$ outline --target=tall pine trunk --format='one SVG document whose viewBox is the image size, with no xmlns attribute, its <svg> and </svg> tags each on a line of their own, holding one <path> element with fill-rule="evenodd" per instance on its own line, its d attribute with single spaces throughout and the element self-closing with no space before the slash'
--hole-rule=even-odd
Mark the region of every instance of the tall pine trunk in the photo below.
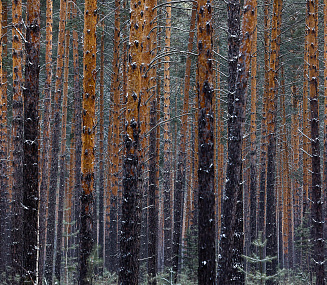
<svg viewBox="0 0 327 285">
<path fill-rule="evenodd" d="M 12 16 L 13 20 L 12 25 L 12 53 L 13 75 L 13 79 L 12 128 L 12 146 L 13 151 L 12 156 L 12 185 L 9 186 L 12 188 L 11 221 L 12 225 L 11 236 L 11 253 L 12 263 L 11 261 L 13 284 L 20 284 L 23 276 L 23 237 L 21 233 L 21 230 L 23 226 L 23 207 L 22 209 L 23 201 L 23 149 L 24 145 L 23 140 L 23 122 L 24 118 L 23 107 L 23 79 L 22 75 L 23 57 L 23 48 L 21 35 L 22 33 L 22 2 L 14 0 L 12 3 Z"/>
<path fill-rule="evenodd" d="M 142 119 L 142 114 L 139 113 L 142 98 L 141 89 L 141 72 L 142 57 L 140 40 L 142 39 L 143 6 L 140 1 L 132 0 L 130 4 L 130 14 L 129 59 L 128 63 L 129 67 L 126 98 L 126 121 L 124 129 L 124 150 L 123 173 L 123 186 L 122 213 L 121 217 L 122 221 L 120 240 L 120 260 L 119 283 L 123 284 L 138 285 L 139 265 L 140 239 L 140 225 L 141 211 L 140 207 L 141 195 L 139 178 L 142 164 L 140 152 L 140 137 L 142 137 L 140 124 Z"/>
<path fill-rule="evenodd" d="M 8 145 L 9 137 L 7 115 L 7 79 L 7 66 L 5 66 L 4 61 L 7 57 L 7 46 L 8 42 L 7 31 L 7 16 L 8 10 L 7 5 L 7 1 L 1 1 L 0 30 L 2 39 L 0 49 L 1 63 L 0 76 L 1 83 L 0 90 L 0 162 L 0 184 L 1 190 L 0 207 L 0 217 L 1 221 L 0 230 L 1 230 L 0 235 L 0 273 L 6 280 L 8 277 L 8 269 L 6 265 L 10 262 L 9 256 L 10 252 L 8 245 L 10 241 L 10 223 L 9 219 L 10 215 L 9 206 L 9 192 L 8 177 L 9 173 L 8 165 L 9 167 L 8 158 Z"/>
<path fill-rule="evenodd" d="M 157 137 L 158 127 L 156 126 L 157 122 L 157 97 L 155 85 L 157 79 L 156 68 L 150 65 L 156 55 L 157 32 L 155 28 L 157 27 L 157 12 L 156 8 L 157 2 L 156 0 L 144 0 L 145 17 L 146 21 L 144 28 L 143 41 L 143 57 L 144 67 L 142 77 L 142 85 L 144 88 L 144 93 L 143 93 L 149 102 L 149 124 L 150 128 L 149 143 L 149 152 L 148 156 L 149 162 L 148 202 L 148 241 L 147 245 L 148 257 L 148 267 L 149 285 L 156 285 L 157 283 L 156 277 L 157 273 L 158 237 L 158 198 L 159 200 L 158 190 L 157 161 Z"/>
<path fill-rule="evenodd" d="M 242 35 L 240 35 L 240 3 L 236 1 L 229 1 L 227 6 L 228 8 L 228 46 L 229 68 L 228 91 L 228 160 L 226 178 L 225 195 L 223 201 L 223 211 L 221 245 L 221 250 L 218 269 L 218 284 L 227 284 L 232 280 L 240 284 L 244 282 L 244 273 L 238 268 L 243 266 L 243 242 L 244 238 L 243 227 L 243 201 L 242 158 L 242 149 L 245 114 L 245 98 L 249 73 L 251 47 L 251 43 L 255 29 L 255 23 L 254 19 L 256 6 L 254 1 L 249 1 L 244 2 L 244 14 L 242 26 Z"/>
<path fill-rule="evenodd" d="M 199 54 L 198 59 L 197 83 L 196 84 L 198 96 L 199 111 L 198 116 L 199 136 L 199 146 L 198 151 L 199 155 L 198 176 L 199 180 L 198 201 L 198 251 L 199 261 L 198 276 L 199 284 L 216 284 L 215 241 L 215 218 L 214 163 L 214 128 L 213 101 L 214 95 L 213 80 L 213 40 L 212 15 L 213 9 L 211 1 L 199 0 L 197 9 L 198 15 L 198 27 L 197 31 L 198 51 Z"/>
<path fill-rule="evenodd" d="M 57 281 L 60 282 L 61 278 L 62 247 L 63 229 L 64 200 L 66 199 L 65 194 L 65 188 L 66 158 L 66 142 L 67 116 L 68 94 L 68 86 L 69 64 L 70 33 L 69 30 L 66 30 L 65 41 L 65 53 L 64 66 L 63 87 L 63 91 L 62 114 L 61 122 L 62 120 L 61 135 L 61 141 L 60 158 L 59 162 L 60 166 L 59 183 L 58 213 L 57 232 L 57 244 L 55 256 L 55 276 Z"/>
<path fill-rule="evenodd" d="M 119 171 L 120 167 L 119 163 L 120 131 L 120 110 L 121 106 L 120 101 L 120 91 L 119 87 L 120 83 L 119 67 L 120 57 L 120 52 L 119 48 L 120 40 L 120 0 L 115 0 L 115 21 L 113 45 L 113 50 L 114 50 L 112 62 L 113 70 L 111 88 L 112 103 L 110 127 L 111 133 L 108 134 L 108 148 L 110 176 L 110 182 L 108 179 L 108 191 L 110 196 L 107 200 L 108 213 L 107 214 L 110 221 L 109 229 L 109 233 L 107 236 L 106 245 L 107 259 L 106 266 L 108 270 L 113 272 L 117 270 L 118 264 L 117 254 L 118 252 L 118 200 L 119 178 Z M 112 141 L 109 141 L 110 137 Z"/>
<path fill-rule="evenodd" d="M 267 256 L 273 257 L 277 256 L 278 251 L 277 246 L 277 230 L 276 209 L 277 205 L 276 184 L 276 123 L 277 101 L 277 75 L 278 71 L 280 43 L 279 39 L 280 35 L 280 28 L 282 1 L 280 0 L 274 0 L 273 5 L 272 31 L 271 36 L 271 43 L 269 67 L 268 78 L 268 97 L 267 120 L 267 167 L 267 183 L 266 187 L 267 191 L 267 201 L 266 230 L 267 245 L 266 250 Z M 277 273 L 277 259 L 273 259 L 272 261 L 266 264 L 267 275 L 271 276 Z M 274 284 L 273 280 L 268 280 L 266 284 Z"/>
<path fill-rule="evenodd" d="M 311 133 L 311 144 L 312 156 L 311 160 L 312 164 L 312 188 L 311 217 L 312 229 L 313 251 L 312 255 L 313 263 L 313 269 L 316 275 L 316 284 L 321 285 L 325 283 L 324 279 L 325 275 L 324 270 L 324 248 L 323 231 L 322 208 L 321 177 L 320 166 L 320 151 L 319 128 L 319 111 L 318 88 L 319 67 L 318 56 L 318 32 L 317 28 L 318 16 L 318 0 L 307 0 L 307 10 L 308 24 L 307 28 L 308 32 L 308 41 L 307 45 L 308 51 L 309 79 L 309 89 L 310 107 L 311 115 L 310 119 Z"/>
<path fill-rule="evenodd" d="M 54 102 L 52 112 L 52 123 L 53 121 L 51 136 L 51 151 L 50 174 L 49 196 L 48 207 L 47 237 L 45 268 L 45 277 L 49 285 L 51 285 L 53 281 L 53 266 L 54 256 L 55 240 L 56 200 L 58 173 L 59 144 L 61 120 L 60 115 L 62 96 L 62 91 L 63 87 L 62 80 L 64 56 L 64 50 L 65 30 L 66 20 L 67 0 L 60 0 L 60 15 L 58 39 L 57 58 L 55 87 Z"/>
<path fill-rule="evenodd" d="M 40 68 L 39 64 L 40 44 L 40 0 L 28 0 L 27 5 L 26 43 L 25 41 L 26 56 L 24 98 L 24 162 L 23 160 L 24 167 L 23 171 L 24 189 L 23 203 L 25 211 L 23 221 L 24 241 L 24 245 L 23 249 L 24 253 L 24 269 L 27 273 L 24 279 L 26 284 L 33 284 L 36 280 L 38 236 L 37 238 L 38 220 L 38 202 L 39 198 L 38 179 L 38 152 L 39 116 L 38 111 L 39 89 L 39 72 Z"/>
<path fill-rule="evenodd" d="M 45 70 L 44 104 L 43 111 L 43 127 L 42 134 L 43 136 L 42 160 L 41 164 L 42 172 L 40 190 L 39 213 L 39 248 L 38 271 L 38 285 L 42 285 L 44 270 L 46 239 L 46 220 L 47 206 L 49 191 L 49 176 L 50 130 L 51 99 L 52 73 L 52 27 L 53 23 L 52 14 L 52 7 L 53 5 L 52 0 L 47 0 L 46 5 L 46 47 Z"/>
<path fill-rule="evenodd" d="M 164 152 L 163 181 L 164 203 L 164 260 L 166 269 L 173 267 L 176 277 L 177 265 L 175 259 L 173 262 L 174 254 L 176 254 L 174 250 L 177 245 L 173 245 L 173 241 L 175 229 L 177 229 L 176 224 L 173 224 L 173 219 L 171 203 L 172 199 L 171 174 L 170 176 L 171 168 L 171 147 L 170 108 L 170 54 L 169 56 L 170 48 L 171 26 L 171 5 L 168 0 L 166 2 L 166 24 L 165 47 L 164 54 L 165 52 L 164 65 L 164 86 L 163 90 L 164 92 L 163 107 L 164 125 L 163 129 L 164 133 Z M 175 212 L 177 205 L 175 205 L 174 210 Z M 178 260 L 178 249 L 177 251 L 177 258 Z M 172 228 L 174 229 L 172 233 Z"/>
<path fill-rule="evenodd" d="M 92 261 L 89 259 L 93 249 L 94 239 L 94 230 L 93 226 L 94 220 L 94 171 L 95 153 L 94 149 L 95 145 L 95 100 L 96 70 L 96 33 L 97 11 L 97 0 L 85 0 L 84 16 L 84 38 L 83 61 L 83 94 L 82 137 L 81 180 L 82 186 L 80 222 L 80 256 L 79 265 L 80 275 L 79 279 L 80 285 L 85 285 L 92 284 Z"/>
</svg>

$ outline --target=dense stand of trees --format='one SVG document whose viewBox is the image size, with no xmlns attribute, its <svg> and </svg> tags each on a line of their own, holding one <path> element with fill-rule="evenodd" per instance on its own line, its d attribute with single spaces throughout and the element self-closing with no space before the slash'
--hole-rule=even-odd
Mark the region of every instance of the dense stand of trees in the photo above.
<svg viewBox="0 0 327 285">
<path fill-rule="evenodd" d="M 326 234 L 327 196 L 327 2 L 308 0 L 304 3 L 291 0 L 266 0 L 259 6 L 256 0 L 196 1 L 144 0 L 86 1 L 48 0 L 1 0 L 0 5 L 0 192 L 0 284 L 158 284 L 166 283 L 197 284 L 276 284 L 281 280 L 298 284 L 325 284 Z"/>
</svg>

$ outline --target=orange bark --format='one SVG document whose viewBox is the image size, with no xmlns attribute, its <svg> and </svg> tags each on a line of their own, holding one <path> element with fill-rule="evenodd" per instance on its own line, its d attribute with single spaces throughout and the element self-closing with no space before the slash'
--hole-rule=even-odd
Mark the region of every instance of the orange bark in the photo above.
<svg viewBox="0 0 327 285">
<path fill-rule="evenodd" d="M 183 154 L 181 159 L 185 159 L 187 141 L 190 141 L 190 132 L 188 127 L 188 123 L 189 101 L 190 81 L 191 75 L 191 62 L 192 64 L 191 56 L 195 31 L 196 15 L 196 5 L 194 1 L 193 5 L 190 23 L 190 29 L 188 45 L 187 49 L 188 53 L 186 60 L 185 76 L 184 87 L 184 92 L 183 113 L 181 118 L 180 149 L 180 153 Z M 192 197 L 193 188 L 187 185 L 187 194 L 186 219 L 186 227 L 189 228 L 193 222 L 193 211 L 194 205 Z M 190 163 L 190 156 L 186 156 L 186 162 L 178 162 L 183 164 L 180 166 L 184 168 L 182 171 L 185 171 L 185 167 L 186 165 L 186 169 L 189 169 Z M 187 184 L 187 179 L 184 178 Z"/>
<path fill-rule="evenodd" d="M 142 64 L 141 41 L 143 37 L 142 33 L 143 13 L 143 6 L 140 1 L 132 0 L 130 4 L 130 12 L 129 59 L 128 63 L 129 67 L 127 85 L 125 118 L 124 137 L 124 156 L 123 169 L 124 173 L 123 184 L 122 215 L 122 219 L 126 223 L 122 223 L 121 230 L 120 249 L 121 253 L 120 266 L 125 269 L 119 271 L 119 282 L 125 284 L 137 284 L 139 268 L 139 249 L 140 229 L 139 227 L 141 210 L 140 207 L 140 188 L 141 186 L 139 181 L 141 160 L 140 139 L 144 135 L 141 131 L 140 125 L 143 121 L 143 114 L 140 114 L 141 92 L 141 72 Z"/>
<path fill-rule="evenodd" d="M 23 242 L 21 233 L 22 225 L 22 220 L 23 210 L 21 205 L 23 205 L 23 124 L 23 79 L 22 75 L 23 57 L 23 48 L 22 27 L 23 23 L 22 18 L 22 1 L 18 0 L 19 1 L 12 1 L 12 53 L 13 75 L 13 102 L 12 115 L 13 119 L 12 126 L 13 163 L 12 170 L 12 185 L 9 186 L 12 188 L 12 210 L 14 214 L 12 217 L 12 230 L 11 234 L 12 242 L 11 250 L 13 279 L 16 274 L 21 277 L 23 273 L 22 270 L 23 266 L 22 262 L 23 248 Z"/>
<path fill-rule="evenodd" d="M 97 11 L 97 0 L 85 0 L 84 23 L 84 32 L 83 81 L 83 96 L 82 151 L 82 165 L 81 169 L 82 173 L 82 189 L 81 230 L 81 262 L 80 279 L 83 284 L 89 284 L 88 273 L 90 269 L 90 264 L 89 255 L 91 254 L 93 246 L 93 242 L 92 238 L 93 232 L 92 226 L 94 222 L 88 217 L 92 217 L 94 203 L 93 199 L 94 185 L 94 163 L 95 159 L 94 155 L 95 131 L 95 94 L 96 72 L 96 33 Z"/>
</svg>

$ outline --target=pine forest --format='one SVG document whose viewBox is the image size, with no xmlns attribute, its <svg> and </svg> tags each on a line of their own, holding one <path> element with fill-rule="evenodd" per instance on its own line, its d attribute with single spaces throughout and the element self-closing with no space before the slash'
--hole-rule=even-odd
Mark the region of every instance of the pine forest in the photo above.
<svg viewBox="0 0 327 285">
<path fill-rule="evenodd" d="M 327 285 L 327 244 L 327 116 L 327 0 L 224 0 L 0 0 L 0 285 L 13 285 L 226 285 L 241 284 L 292 285 Z"/>
</svg>

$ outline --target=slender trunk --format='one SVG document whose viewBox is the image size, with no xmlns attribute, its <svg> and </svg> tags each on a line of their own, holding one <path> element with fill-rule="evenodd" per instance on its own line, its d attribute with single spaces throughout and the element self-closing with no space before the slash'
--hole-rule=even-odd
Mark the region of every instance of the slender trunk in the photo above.
<svg viewBox="0 0 327 285">
<path fill-rule="evenodd" d="M 145 69 L 145 73 L 142 74 L 142 84 L 145 88 L 144 93 L 145 97 L 150 103 L 150 115 L 149 156 L 149 171 L 148 194 L 148 241 L 147 245 L 148 255 L 148 267 L 149 285 L 156 285 L 157 265 L 158 231 L 158 199 L 157 166 L 157 149 L 157 133 L 158 129 L 156 125 L 157 123 L 157 97 L 155 85 L 157 80 L 156 75 L 156 69 L 150 65 L 156 55 L 156 43 L 157 37 L 156 24 L 157 12 L 156 8 L 157 4 L 157 0 L 147 0 L 144 2 L 145 8 L 145 17 L 147 20 L 144 29 L 143 42 L 143 60 Z"/>
<path fill-rule="evenodd" d="M 276 86 L 277 79 L 280 43 L 280 28 L 282 0 L 274 0 L 273 5 L 272 31 L 271 38 L 271 44 L 269 68 L 268 81 L 268 98 L 267 121 L 268 142 L 267 155 L 267 210 L 266 223 L 266 233 L 267 245 L 266 250 L 267 256 L 273 257 L 277 255 L 278 251 L 277 244 L 277 232 L 276 209 L 277 205 L 276 198 L 276 125 L 277 99 L 277 84 Z M 273 259 L 272 262 L 266 264 L 267 275 L 271 276 L 277 273 L 277 259 Z M 273 280 L 268 280 L 266 284 L 274 284 Z"/>
<path fill-rule="evenodd" d="M 140 39 L 142 39 L 142 10 L 143 6 L 140 1 L 132 0 L 130 4 L 130 34 L 129 41 L 130 45 L 129 50 L 129 71 L 127 84 L 126 105 L 126 122 L 124 132 L 124 146 L 123 179 L 122 220 L 120 240 L 120 260 L 119 283 L 123 284 L 138 285 L 139 265 L 140 233 L 140 222 L 141 214 L 140 203 L 141 199 L 140 182 L 139 182 L 142 160 L 139 152 L 140 142 L 142 135 L 140 125 L 143 119 L 140 113 L 141 95 L 141 75 L 140 71 L 142 62 Z"/>
<path fill-rule="evenodd" d="M 166 20 L 165 51 L 164 74 L 164 100 L 163 104 L 164 124 L 164 153 L 163 180 L 164 202 L 164 242 L 165 268 L 168 269 L 171 267 L 173 267 L 174 272 L 177 272 L 177 264 L 173 264 L 173 255 L 176 252 L 173 252 L 172 233 L 172 213 L 171 202 L 172 198 L 171 181 L 171 177 L 170 173 L 171 169 L 171 143 L 170 120 L 170 58 L 169 54 L 170 50 L 171 24 L 171 6 L 167 0 L 166 2 Z"/>
<path fill-rule="evenodd" d="M 256 239 L 257 221 L 257 190 L 257 161 L 256 157 L 257 153 L 256 141 L 256 137 L 257 125 L 256 127 L 257 110 L 256 106 L 257 102 L 257 53 L 257 2 L 258 1 L 254 0 L 255 13 L 254 18 L 254 31 L 252 44 L 251 49 L 251 112 L 250 141 L 250 206 L 250 251 L 254 253 L 255 247 L 254 249 L 253 243 Z"/>
<path fill-rule="evenodd" d="M 104 262 L 104 245 L 105 247 L 104 240 L 104 196 L 105 192 L 104 181 L 104 59 L 105 37 L 105 24 L 103 20 L 101 27 L 102 29 L 101 37 L 100 50 L 100 82 L 99 115 L 100 119 L 99 132 L 99 189 L 99 221 L 98 254 L 98 258 Z M 101 263 L 98 268 L 100 277 L 103 275 L 103 263 Z"/>
<path fill-rule="evenodd" d="M 52 14 L 52 0 L 47 0 L 46 5 L 46 53 L 45 63 L 46 73 L 44 92 L 44 97 L 43 132 L 43 139 L 42 160 L 41 165 L 42 169 L 42 173 L 40 189 L 39 214 L 39 247 L 38 270 L 38 285 L 42 285 L 43 280 L 45 256 L 46 238 L 46 218 L 47 206 L 49 191 L 49 164 L 50 142 L 50 125 L 51 103 L 52 62 L 52 27 L 53 23 Z"/>
<path fill-rule="evenodd" d="M 25 44 L 26 56 L 24 98 L 24 167 L 23 171 L 24 189 L 23 204 L 25 210 L 23 216 L 24 248 L 23 246 L 24 256 L 24 269 L 27 273 L 24 279 L 26 284 L 33 284 L 36 280 L 37 256 L 38 236 L 37 238 L 38 220 L 38 202 L 39 198 L 38 179 L 38 150 L 39 116 L 38 111 L 39 89 L 39 72 L 40 68 L 39 64 L 40 44 L 40 0 L 27 0 L 27 7 L 26 40 Z"/>
<path fill-rule="evenodd" d="M 0 75 L 1 84 L 0 89 L 0 161 L 0 170 L 1 204 L 0 215 L 1 221 L 0 252 L 0 272 L 5 280 L 8 278 L 8 269 L 5 265 L 10 263 L 10 251 L 8 245 L 10 241 L 10 232 L 9 209 L 10 208 L 9 199 L 8 174 L 9 176 L 8 161 L 8 134 L 9 136 L 7 120 L 7 66 L 4 65 L 4 60 L 7 56 L 7 1 L 1 1 L 0 20 L 1 43 L 0 50 L 0 54 L 1 58 L 0 63 L 1 64 Z"/>
<path fill-rule="evenodd" d="M 61 135 L 60 166 L 59 185 L 58 213 L 57 232 L 57 244 L 55 258 L 55 275 L 56 279 L 60 284 L 61 276 L 62 247 L 63 227 L 63 217 L 64 209 L 65 189 L 66 157 L 66 139 L 67 117 L 68 86 L 69 64 L 70 33 L 69 30 L 66 30 L 65 41 L 65 52 L 63 86 L 63 92 L 62 115 L 61 122 L 62 120 Z"/>
<path fill-rule="evenodd" d="M 80 198 L 82 193 L 81 184 L 81 165 L 82 143 L 81 139 L 82 131 L 82 104 L 81 100 L 82 98 L 80 90 L 79 58 L 79 47 L 77 26 L 73 26 L 73 63 L 74 85 L 74 117 L 75 127 L 74 131 L 75 153 L 75 168 L 74 201 L 74 213 L 75 221 L 74 232 L 76 232 L 75 242 L 74 243 L 76 248 L 74 251 L 74 256 L 79 263 L 79 242 L 80 216 Z M 72 9 L 72 18 L 76 19 L 77 15 L 77 11 L 76 2 L 74 2 Z M 76 280 L 79 277 L 75 276 Z"/>
<path fill-rule="evenodd" d="M 93 226 L 94 220 L 94 165 L 95 159 L 94 155 L 95 139 L 95 94 L 96 72 L 96 32 L 97 10 L 97 0 L 85 0 L 84 25 L 84 40 L 83 63 L 83 109 L 82 122 L 83 126 L 82 130 L 82 154 L 81 177 L 82 187 L 81 204 L 80 245 L 80 275 L 79 279 L 80 285 L 85 285 L 92 284 L 92 275 L 93 271 L 90 256 L 92 252 L 94 240 L 93 239 L 94 230 Z"/>
<path fill-rule="evenodd" d="M 198 15 L 198 23 L 197 36 L 199 57 L 198 55 L 197 89 L 199 106 L 198 122 L 199 130 L 198 136 L 199 138 L 199 162 L 198 175 L 199 179 L 198 202 L 198 251 L 199 261 L 198 276 L 199 284 L 216 284 L 216 275 L 215 271 L 216 267 L 215 258 L 215 222 L 214 161 L 214 142 L 213 133 L 214 127 L 213 104 L 214 93 L 213 84 L 213 68 L 212 59 L 213 55 L 212 50 L 213 49 L 212 28 L 212 1 L 198 0 L 198 5 L 197 9 Z"/>
<path fill-rule="evenodd" d="M 23 140 L 23 120 L 24 116 L 23 109 L 23 82 L 22 71 L 23 61 L 22 28 L 22 3 L 20 0 L 16 1 L 12 1 L 12 50 L 13 72 L 13 85 L 12 122 L 12 147 L 13 151 L 12 172 L 12 205 L 11 203 L 12 211 L 12 225 L 11 238 L 12 276 L 14 279 L 13 284 L 19 284 L 22 282 L 23 272 L 23 237 L 21 233 L 21 230 L 23 226 L 23 207 L 22 209 L 23 201 L 23 149 L 24 145 Z"/>
<path fill-rule="evenodd" d="M 262 109 L 261 132 L 261 142 L 260 165 L 260 170 L 259 193 L 259 200 L 257 222 L 257 232 L 265 233 L 266 202 L 266 196 L 267 160 L 267 144 L 268 146 L 267 137 L 267 119 L 268 97 L 268 85 L 269 63 L 269 49 L 270 37 L 269 39 L 270 21 L 269 15 L 270 9 L 270 0 L 264 0 L 264 29 L 265 33 L 264 38 L 264 47 L 265 51 L 264 58 L 264 84 L 263 105 Z"/>
<path fill-rule="evenodd" d="M 55 211 L 56 207 L 57 180 L 58 172 L 58 164 L 60 129 L 60 113 L 62 97 L 62 79 L 64 55 L 65 26 L 66 20 L 67 0 L 60 0 L 60 16 L 58 40 L 57 62 L 54 101 L 52 112 L 52 119 L 53 123 L 51 135 L 51 161 L 49 195 L 48 212 L 47 235 L 46 257 L 45 266 L 45 277 L 49 285 L 51 285 L 53 281 L 53 266 L 55 242 L 55 225 L 56 215 Z"/>
<path fill-rule="evenodd" d="M 109 208 L 108 212 L 110 219 L 108 242 L 107 240 L 109 258 L 108 261 L 109 271 L 115 272 L 118 266 L 117 254 L 118 250 L 118 200 L 119 178 L 119 156 L 120 134 L 120 121 L 119 117 L 121 104 L 120 103 L 120 92 L 119 88 L 120 82 L 119 70 L 120 54 L 119 48 L 120 40 L 120 0 L 115 0 L 115 10 L 114 45 L 114 51 L 112 64 L 113 68 L 112 82 L 111 86 L 112 102 L 113 107 L 111 109 L 111 133 L 107 136 L 112 140 L 109 142 L 111 151 L 109 152 L 111 165 L 110 166 L 111 176 L 110 174 L 111 181 L 107 183 L 111 184 L 110 190 L 111 194 L 109 199 L 107 199 Z"/>
<path fill-rule="evenodd" d="M 283 247 L 283 261 L 284 268 L 291 268 L 289 262 L 291 257 L 292 249 L 292 244 L 290 241 L 292 230 L 291 224 L 292 210 L 293 201 L 292 200 L 291 183 L 289 169 L 288 149 L 287 136 L 286 120 L 285 101 L 285 83 L 283 71 L 283 65 L 281 69 L 281 73 L 282 92 L 281 96 L 282 122 L 282 128 L 281 132 L 282 136 L 282 165 L 283 195 L 283 206 L 282 223 L 283 241 L 282 239 Z"/>
<path fill-rule="evenodd" d="M 195 2 L 193 4 L 191 17 L 190 24 L 190 29 L 189 36 L 188 45 L 187 49 L 188 53 L 186 60 L 184 87 L 183 113 L 181 119 L 179 150 L 178 162 L 177 167 L 177 175 L 176 182 L 175 186 L 176 192 L 182 192 L 185 187 L 186 177 L 186 152 L 187 138 L 189 131 L 188 126 L 189 98 L 190 88 L 191 70 L 192 58 L 190 54 L 192 53 L 195 30 L 196 18 L 197 6 Z M 193 213 L 192 208 L 193 204 L 192 195 L 192 187 L 186 187 L 187 191 L 187 198 L 186 221 L 186 225 L 189 230 L 193 221 Z"/>
<path fill-rule="evenodd" d="M 324 0 L 324 142 L 323 163 L 323 187 L 322 187 L 324 195 L 323 199 L 324 203 L 323 210 L 323 219 L 326 220 L 327 214 L 327 0 Z M 326 240 L 327 234 L 327 226 L 325 223 L 324 225 L 324 237 Z"/>
<path fill-rule="evenodd" d="M 313 246 L 314 246 L 312 255 L 313 263 L 313 269 L 316 274 L 316 284 L 319 285 L 324 284 L 324 248 L 323 231 L 322 208 L 321 181 L 320 162 L 320 152 L 319 129 L 319 118 L 318 85 L 319 70 L 318 63 L 318 32 L 317 28 L 318 16 L 317 10 L 318 10 L 318 0 L 307 0 L 308 34 L 308 38 L 307 49 L 308 47 L 309 81 L 310 109 L 311 115 L 310 119 L 311 133 L 310 140 L 311 138 L 312 158 L 311 160 L 312 164 L 312 210 L 311 217 Z"/>
<path fill-rule="evenodd" d="M 68 169 L 69 177 L 66 187 L 65 195 L 66 199 L 65 204 L 65 228 L 64 226 L 65 232 L 65 238 L 64 243 L 65 249 L 64 254 L 65 252 L 65 260 L 64 281 L 68 285 L 69 275 L 69 268 L 73 263 L 73 246 L 75 245 L 74 241 L 74 237 L 75 233 L 73 233 L 73 223 L 74 196 L 75 174 L 74 164 L 75 162 L 75 147 L 76 149 L 75 140 L 75 119 L 73 116 L 71 124 L 71 137 L 70 148 L 69 167 L 67 162 L 66 168 Z"/>
</svg>

